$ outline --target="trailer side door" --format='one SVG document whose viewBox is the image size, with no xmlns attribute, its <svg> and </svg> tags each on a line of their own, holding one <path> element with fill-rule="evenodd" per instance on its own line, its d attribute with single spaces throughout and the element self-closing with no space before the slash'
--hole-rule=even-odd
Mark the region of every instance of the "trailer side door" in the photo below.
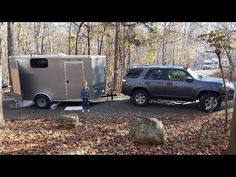
<svg viewBox="0 0 236 177">
<path fill-rule="evenodd" d="M 66 98 L 69 100 L 75 100 L 80 99 L 80 91 L 82 87 L 82 82 L 84 79 L 84 69 L 83 62 L 81 61 L 68 61 L 64 63 L 65 69 L 65 76 L 66 94 Z"/>
</svg>

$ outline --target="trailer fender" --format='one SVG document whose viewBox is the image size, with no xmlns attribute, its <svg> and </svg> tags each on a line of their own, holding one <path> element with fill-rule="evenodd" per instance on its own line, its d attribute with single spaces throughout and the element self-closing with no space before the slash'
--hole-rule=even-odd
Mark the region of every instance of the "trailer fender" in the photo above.
<svg viewBox="0 0 236 177">
<path fill-rule="evenodd" d="M 47 93 L 40 92 L 34 95 L 34 101 L 35 99 L 38 95 L 44 95 L 48 97 L 51 103 L 52 101 L 51 95 L 50 97 Z"/>
</svg>

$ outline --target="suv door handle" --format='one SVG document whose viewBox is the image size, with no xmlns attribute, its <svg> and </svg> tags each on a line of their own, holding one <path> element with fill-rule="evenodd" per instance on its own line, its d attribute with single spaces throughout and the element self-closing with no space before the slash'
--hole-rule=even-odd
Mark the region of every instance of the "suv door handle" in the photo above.
<svg viewBox="0 0 236 177">
<path fill-rule="evenodd" d="M 172 82 L 168 82 L 167 85 L 169 85 L 169 86 L 174 84 Z"/>
<path fill-rule="evenodd" d="M 145 82 L 145 84 L 151 84 L 151 82 Z"/>
</svg>

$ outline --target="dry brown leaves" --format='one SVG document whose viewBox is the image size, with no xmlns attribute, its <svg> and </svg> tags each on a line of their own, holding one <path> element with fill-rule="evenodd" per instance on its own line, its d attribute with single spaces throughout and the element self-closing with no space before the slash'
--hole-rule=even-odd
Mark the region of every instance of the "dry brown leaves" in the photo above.
<svg viewBox="0 0 236 177">
<path fill-rule="evenodd" d="M 81 125 L 78 128 L 69 130 L 63 129 L 59 129 L 56 120 L 51 119 L 47 119 L 12 121 L 7 121 L 7 125 L 5 129 L 0 130 L 0 154 L 62 154 L 62 153 L 72 149 L 78 149 L 82 150 L 87 154 L 125 154 L 129 155 L 134 154 L 175 154 L 179 155 L 184 154 L 223 154 L 227 146 L 228 140 L 228 135 L 223 132 L 224 124 L 224 115 L 221 113 L 203 114 L 201 115 L 195 115 L 170 116 L 156 117 L 157 119 L 162 121 L 165 127 L 167 135 L 167 142 L 163 145 L 154 145 L 136 144 L 128 139 L 128 127 L 130 122 L 136 118 L 136 116 L 120 117 L 116 118 L 105 118 L 101 117 L 95 118 L 80 118 Z"/>
</svg>

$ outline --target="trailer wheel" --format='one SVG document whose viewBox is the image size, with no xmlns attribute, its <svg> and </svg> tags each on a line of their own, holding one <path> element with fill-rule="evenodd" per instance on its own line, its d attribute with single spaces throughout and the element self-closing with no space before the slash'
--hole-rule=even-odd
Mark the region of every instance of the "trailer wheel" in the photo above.
<svg viewBox="0 0 236 177">
<path fill-rule="evenodd" d="M 51 103 L 49 98 L 47 96 L 43 95 L 39 95 L 35 97 L 34 102 L 40 109 L 44 109 L 49 108 L 50 104 Z"/>
</svg>

